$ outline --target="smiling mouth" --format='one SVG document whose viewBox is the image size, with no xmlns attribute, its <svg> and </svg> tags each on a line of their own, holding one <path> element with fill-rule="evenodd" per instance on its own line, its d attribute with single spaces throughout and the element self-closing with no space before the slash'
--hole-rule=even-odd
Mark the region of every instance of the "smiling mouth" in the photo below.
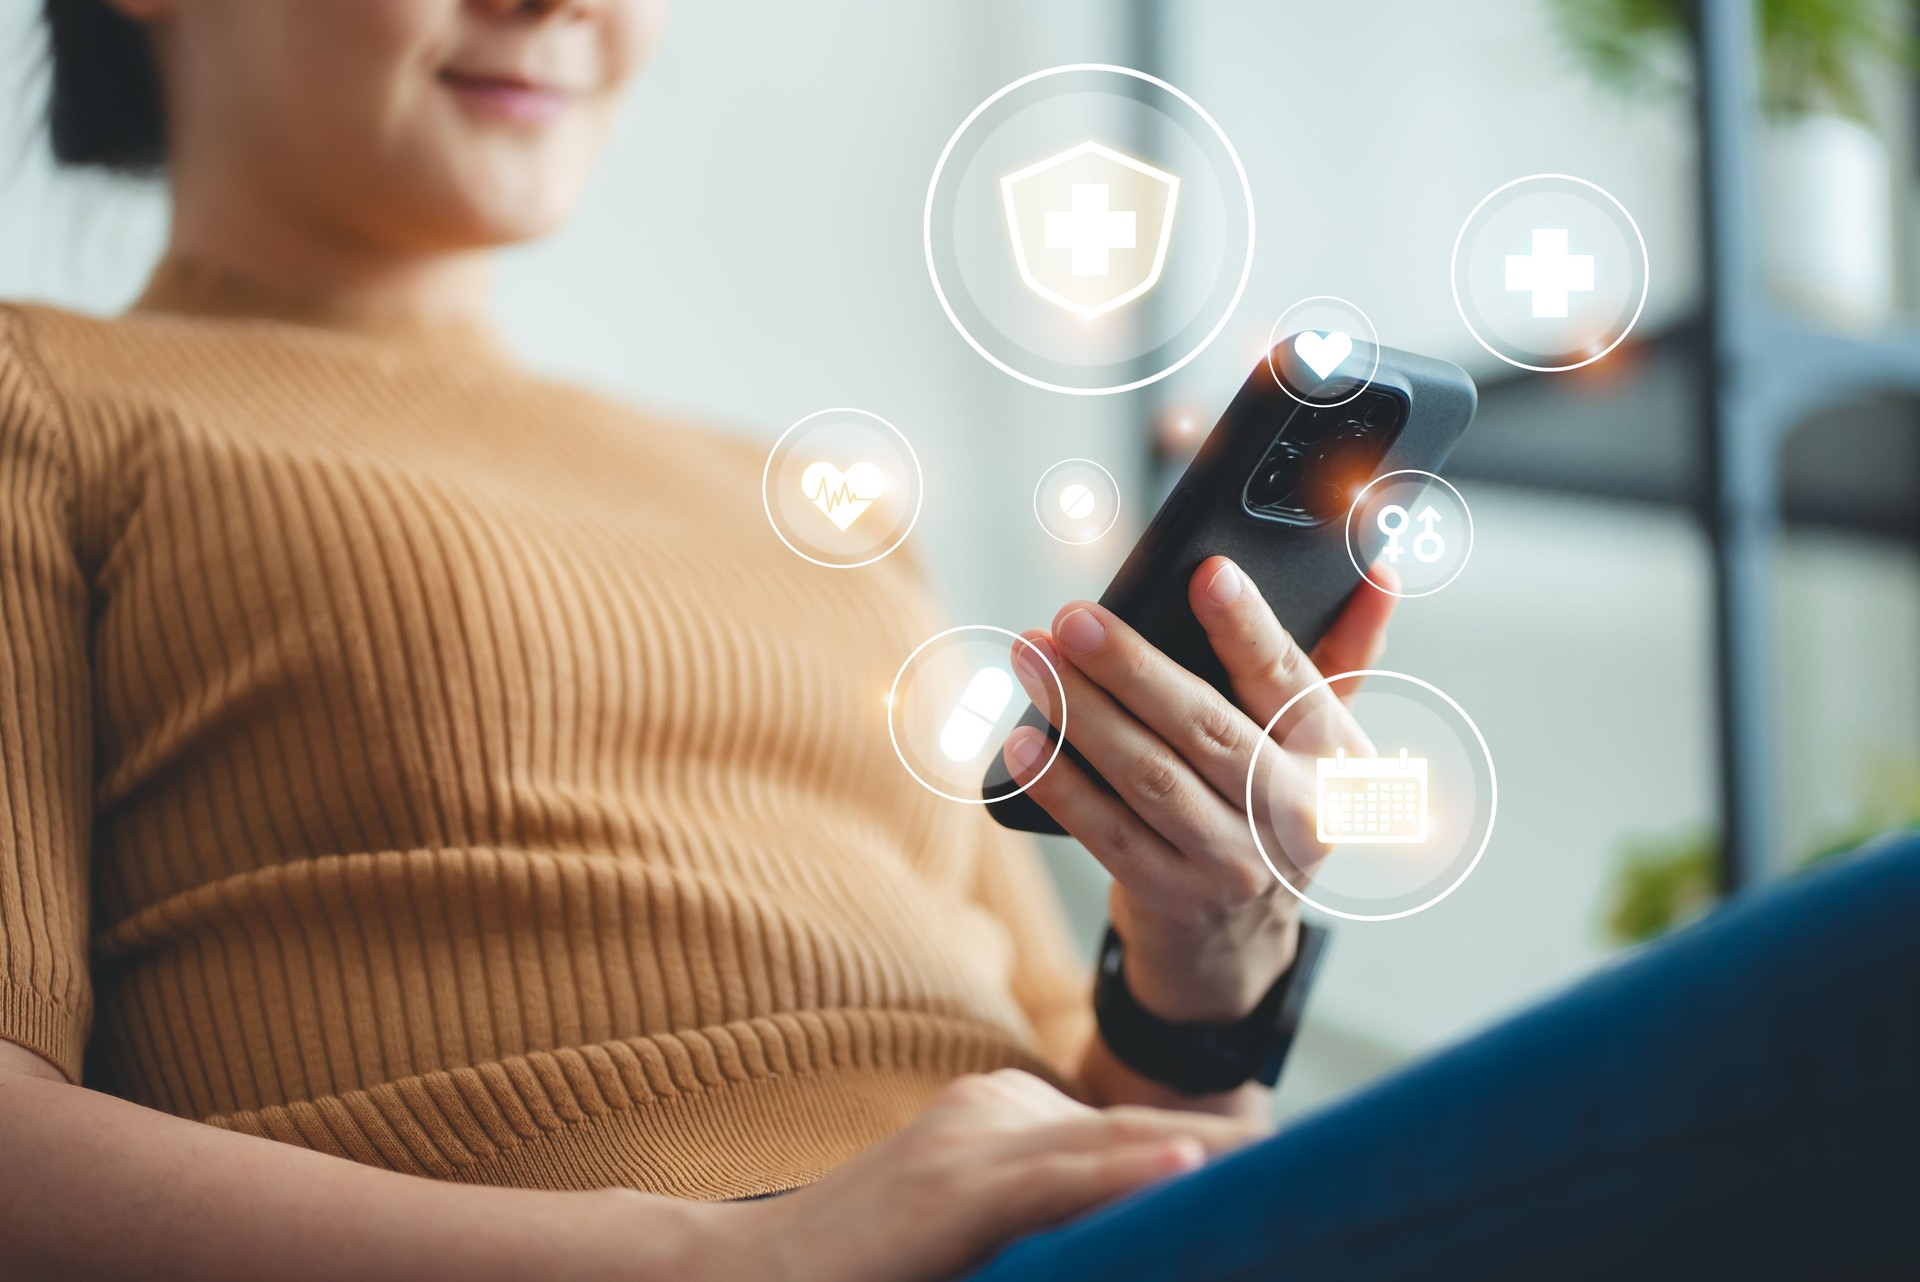
<svg viewBox="0 0 1920 1282">
<path fill-rule="evenodd" d="M 516 75 L 443 69 L 439 74 L 439 81 L 448 87 L 466 110 L 485 119 L 520 125 L 545 125 L 557 119 L 571 103 L 574 95 L 566 89 L 529 80 Z"/>
</svg>

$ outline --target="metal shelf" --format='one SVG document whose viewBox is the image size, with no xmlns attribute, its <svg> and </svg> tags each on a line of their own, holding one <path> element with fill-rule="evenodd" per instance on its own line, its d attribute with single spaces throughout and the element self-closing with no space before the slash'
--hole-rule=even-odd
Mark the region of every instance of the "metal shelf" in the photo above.
<svg viewBox="0 0 1920 1282">
<path fill-rule="evenodd" d="M 1703 333 L 1697 324 L 1640 339 L 1619 352 L 1619 366 L 1590 375 L 1514 374 L 1483 381 L 1477 421 L 1447 464 L 1452 477 L 1584 498 L 1678 508 L 1705 519 L 1708 513 L 1707 459 L 1699 444 L 1698 412 Z M 1788 527 L 1818 527 L 1920 545 L 1920 396 L 1884 374 L 1868 385 L 1854 379 L 1797 418 L 1780 442 L 1779 501 L 1782 521 Z M 1827 359 L 1809 349 L 1809 359 Z"/>
<path fill-rule="evenodd" d="M 1700 180 L 1705 277 L 1700 454 L 1707 474 L 1703 515 L 1714 550 L 1723 887 L 1734 892 L 1782 872 L 1777 749 L 1780 733 L 1772 593 L 1783 510 L 1783 454 L 1796 427 L 1825 410 L 1893 393 L 1920 393 L 1920 335 L 1906 332 L 1848 337 L 1782 316 L 1761 297 L 1757 278 L 1755 148 L 1759 110 L 1753 0 L 1700 0 L 1695 44 L 1701 161 Z"/>
<path fill-rule="evenodd" d="M 1869 397 L 1895 392 L 1920 396 L 1920 329 L 1905 326 L 1867 335 L 1845 334 L 1765 311 L 1753 330 L 1752 377 L 1773 408 L 1772 423 L 1788 431 L 1796 418 L 1835 404 L 1850 404 Z"/>
</svg>

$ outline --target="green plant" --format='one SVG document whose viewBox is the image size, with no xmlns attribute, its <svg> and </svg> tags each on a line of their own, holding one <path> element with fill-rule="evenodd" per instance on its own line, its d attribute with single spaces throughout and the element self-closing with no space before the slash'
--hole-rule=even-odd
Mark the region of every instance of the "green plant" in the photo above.
<svg viewBox="0 0 1920 1282">
<path fill-rule="evenodd" d="M 1827 110 L 1866 121 L 1867 103 L 1860 79 L 1861 68 L 1875 62 L 1911 67 L 1917 62 L 1913 28 L 1915 0 L 1754 0 L 1763 106 L 1771 115 L 1789 116 Z M 1698 0 L 1551 0 L 1556 24 L 1574 57 L 1597 82 L 1628 96 L 1677 87 L 1685 82 L 1687 49 L 1698 10 Z"/>
<path fill-rule="evenodd" d="M 1605 924 L 1608 937 L 1617 944 L 1626 945 L 1650 940 L 1706 911 L 1718 898 L 1717 869 L 1721 851 L 1721 834 L 1711 827 L 1697 827 L 1666 835 L 1636 835 L 1623 840 Z M 1864 800 L 1854 821 L 1839 828 L 1796 861 L 1797 871 L 1848 853 L 1873 836 L 1894 829 L 1920 826 L 1920 761 L 1897 753 L 1869 757 L 1862 770 Z"/>
<path fill-rule="evenodd" d="M 1612 942 L 1625 945 L 1649 940 L 1707 910 L 1717 898 L 1717 862 L 1721 840 L 1717 831 L 1705 828 L 1665 837 L 1640 835 L 1624 840 L 1605 926 Z"/>
</svg>

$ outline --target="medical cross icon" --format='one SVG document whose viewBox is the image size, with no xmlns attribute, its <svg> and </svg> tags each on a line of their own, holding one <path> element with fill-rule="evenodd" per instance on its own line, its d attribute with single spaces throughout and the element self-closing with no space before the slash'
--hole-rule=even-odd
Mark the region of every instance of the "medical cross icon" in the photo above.
<svg viewBox="0 0 1920 1282">
<path fill-rule="evenodd" d="M 1595 287 L 1594 257 L 1589 254 L 1569 255 L 1569 235 L 1565 228 L 1533 228 L 1531 235 L 1531 254 L 1507 254 L 1505 283 L 1507 291 L 1531 293 L 1531 316 L 1538 318 L 1562 318 L 1568 316 L 1569 293 L 1592 291 Z"/>
<path fill-rule="evenodd" d="M 1075 276 L 1106 276 L 1110 271 L 1110 250 L 1135 247 L 1135 214 L 1131 211 L 1109 211 L 1110 185 L 1105 183 L 1074 183 L 1071 187 L 1070 211 L 1048 211 L 1045 216 L 1045 246 L 1050 249 L 1069 249 L 1071 256 L 1071 273 Z"/>
<path fill-rule="evenodd" d="M 1090 321 L 1145 295 L 1160 280 L 1173 232 L 1180 178 L 1089 138 L 999 179 L 1013 263 L 1023 283 L 1040 297 Z"/>
</svg>

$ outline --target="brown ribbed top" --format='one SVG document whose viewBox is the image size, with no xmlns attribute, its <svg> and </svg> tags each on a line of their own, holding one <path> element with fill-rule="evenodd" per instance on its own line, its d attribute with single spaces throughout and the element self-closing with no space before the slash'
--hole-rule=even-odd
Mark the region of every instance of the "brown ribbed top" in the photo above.
<svg viewBox="0 0 1920 1282">
<path fill-rule="evenodd" d="M 950 1076 L 1009 1064 L 1053 1072 L 1087 1034 L 1086 989 L 1033 853 L 980 812 L 921 790 L 891 754 L 882 699 L 902 658 L 939 623 L 900 555 L 852 572 L 813 567 L 781 546 L 760 509 L 759 452 L 527 375 L 479 330 L 398 324 L 252 288 L 191 264 L 167 262 L 133 315 L 105 321 L 40 307 L 0 307 L 0 1036 L 38 1052 L 87 1085 L 206 1122 L 436 1178 L 560 1188 L 618 1185 L 697 1198 L 745 1195 L 806 1182 L 900 1125 Z"/>
</svg>

